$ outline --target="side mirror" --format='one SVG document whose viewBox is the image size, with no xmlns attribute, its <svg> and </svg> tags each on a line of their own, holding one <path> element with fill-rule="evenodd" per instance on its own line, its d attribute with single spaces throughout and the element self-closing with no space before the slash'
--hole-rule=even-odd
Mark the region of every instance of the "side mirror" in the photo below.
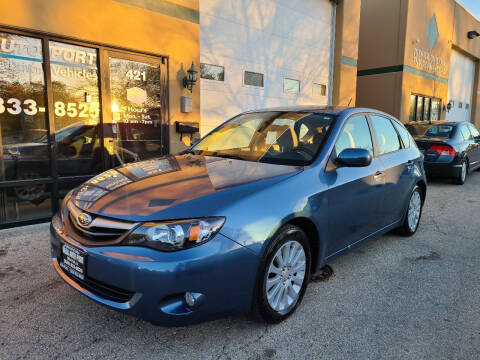
<svg viewBox="0 0 480 360">
<path fill-rule="evenodd" d="M 354 148 L 347 148 L 340 153 L 335 161 L 339 164 L 348 167 L 365 167 L 370 165 L 372 160 L 372 155 L 370 151 L 366 149 Z"/>
</svg>

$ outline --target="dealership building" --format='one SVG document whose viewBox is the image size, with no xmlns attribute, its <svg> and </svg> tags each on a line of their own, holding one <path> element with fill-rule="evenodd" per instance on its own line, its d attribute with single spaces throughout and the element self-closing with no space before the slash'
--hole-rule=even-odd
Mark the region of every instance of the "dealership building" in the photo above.
<svg viewBox="0 0 480 360">
<path fill-rule="evenodd" d="M 283 105 L 360 105 L 382 109 L 404 120 L 434 119 L 473 120 L 478 112 L 478 59 L 480 55 L 480 39 L 468 39 L 467 32 L 480 29 L 480 22 L 452 0 L 103 0 L 17 0 L 0 4 L 0 228 L 47 220 L 58 208 L 66 192 L 100 172 L 122 164 L 182 150 L 192 141 L 241 111 Z"/>
<path fill-rule="evenodd" d="M 429 120 L 470 121 L 480 126 L 480 89 L 479 74 L 480 42 L 480 21 L 454 0 L 362 0 L 358 66 L 357 105 L 378 108 L 395 116 L 403 122 Z"/>
</svg>

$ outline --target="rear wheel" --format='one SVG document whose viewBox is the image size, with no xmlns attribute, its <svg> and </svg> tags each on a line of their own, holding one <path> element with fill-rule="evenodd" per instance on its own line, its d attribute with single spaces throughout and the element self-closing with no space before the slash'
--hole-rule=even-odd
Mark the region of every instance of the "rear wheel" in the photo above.
<svg viewBox="0 0 480 360">
<path fill-rule="evenodd" d="M 458 185 L 463 185 L 465 182 L 467 177 L 468 171 L 468 161 L 465 159 L 464 159 L 461 164 L 461 168 L 459 174 L 455 177 L 453 178 L 453 182 Z"/>
<path fill-rule="evenodd" d="M 306 289 L 310 272 L 311 256 L 309 243 L 305 234 L 300 228 L 291 225 L 287 225 L 280 230 L 270 244 L 260 268 L 256 287 L 253 312 L 259 317 L 268 323 L 276 323 L 283 320 L 293 313 L 302 299 Z"/>
<path fill-rule="evenodd" d="M 400 235 L 407 236 L 412 236 L 417 230 L 420 222 L 423 206 L 423 202 L 422 198 L 423 194 L 422 189 L 417 185 L 414 189 L 411 195 L 403 224 L 401 226 L 397 231 Z"/>
</svg>

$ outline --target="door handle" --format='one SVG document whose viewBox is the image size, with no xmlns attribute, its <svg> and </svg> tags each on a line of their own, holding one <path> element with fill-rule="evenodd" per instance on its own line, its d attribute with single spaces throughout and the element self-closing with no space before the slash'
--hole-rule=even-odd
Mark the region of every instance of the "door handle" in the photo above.
<svg viewBox="0 0 480 360">
<path fill-rule="evenodd" d="M 385 183 L 385 173 L 381 171 L 377 171 L 374 176 L 374 179 L 376 183 Z"/>
</svg>

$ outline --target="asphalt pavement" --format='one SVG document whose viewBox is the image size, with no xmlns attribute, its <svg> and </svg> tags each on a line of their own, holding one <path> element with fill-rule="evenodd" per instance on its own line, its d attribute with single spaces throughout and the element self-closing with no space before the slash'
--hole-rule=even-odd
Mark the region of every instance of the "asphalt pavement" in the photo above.
<svg viewBox="0 0 480 360">
<path fill-rule="evenodd" d="M 53 269 L 50 258 L 48 223 L 0 231 L 0 359 L 189 359 L 480 359 L 480 171 L 470 176 L 464 186 L 453 185 L 447 181 L 435 180 L 430 182 L 422 220 L 417 234 L 409 239 L 389 234 L 371 241 L 332 262 L 333 276 L 326 281 L 310 283 L 303 301 L 295 313 L 283 323 L 269 326 L 254 321 L 248 316 L 235 316 L 194 326 L 178 328 L 157 327 L 138 319 L 120 314 L 95 303 L 78 293 L 61 280 Z"/>
</svg>

